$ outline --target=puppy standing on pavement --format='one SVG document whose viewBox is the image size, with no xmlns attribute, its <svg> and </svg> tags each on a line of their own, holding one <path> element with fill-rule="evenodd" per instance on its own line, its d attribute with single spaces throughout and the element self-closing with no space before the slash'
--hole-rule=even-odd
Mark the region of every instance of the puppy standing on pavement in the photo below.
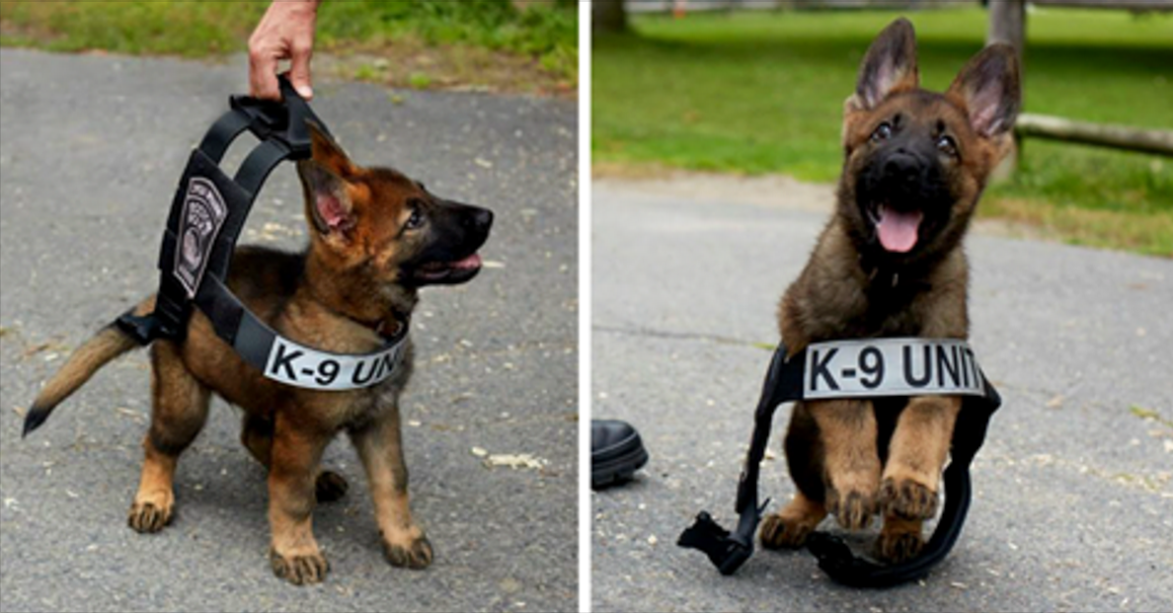
<svg viewBox="0 0 1173 613">
<path fill-rule="evenodd" d="M 409 340 L 398 372 L 375 386 L 347 391 L 321 391 L 287 386 L 264 377 L 215 334 L 208 319 L 196 309 L 183 341 L 157 340 L 151 348 L 153 408 L 140 484 L 129 514 L 129 526 L 142 533 L 157 532 L 169 523 L 174 513 L 173 479 L 178 459 L 205 424 L 212 391 L 245 411 L 241 440 L 250 453 L 269 470 L 271 561 L 274 573 L 298 585 L 322 581 L 329 567 L 312 534 L 311 515 L 316 502 L 338 499 L 348 486 L 341 476 L 318 466 L 325 447 L 342 430 L 355 445 L 366 472 L 386 556 L 391 565 L 422 569 L 431 563 L 434 552 L 410 512 L 397 402 L 411 374 L 412 349 Z M 297 164 L 305 195 L 311 239 L 306 253 L 293 254 L 255 247 L 239 248 L 235 254 L 228 285 L 249 309 L 280 334 L 310 347 L 338 353 L 367 353 L 377 349 L 409 322 L 420 286 L 464 283 L 480 270 L 478 250 L 487 240 L 493 217 L 489 210 L 440 199 L 403 174 L 390 169 L 358 167 L 330 138 L 311 124 L 313 158 Z M 44 421 L 52 410 L 109 361 L 139 345 L 112 324 L 81 346 L 43 389 L 26 418 L 26 433 Z M 137 315 L 153 311 L 153 296 L 136 307 Z"/>
<path fill-rule="evenodd" d="M 780 332 L 791 357 L 803 351 L 808 344 L 831 340 L 905 336 L 966 339 L 968 335 L 967 298 L 968 266 L 961 242 L 988 176 L 1009 149 L 1020 99 L 1016 54 L 1010 46 L 995 43 L 972 58 L 943 95 L 919 88 L 914 27 L 901 18 L 886 28 L 871 45 L 862 63 L 855 94 L 846 101 L 843 129 L 845 156 L 836 212 L 822 233 L 805 269 L 784 295 L 779 308 Z M 877 548 L 879 557 L 896 562 L 915 556 L 923 548 L 922 522 L 936 514 L 938 487 L 961 402 L 958 396 L 922 396 L 903 399 L 843 399 L 797 402 L 784 444 L 790 473 L 798 490 L 791 504 L 765 519 L 759 536 L 765 547 L 799 547 L 828 512 L 846 529 L 866 528 L 875 512 L 884 516 Z"/>
</svg>

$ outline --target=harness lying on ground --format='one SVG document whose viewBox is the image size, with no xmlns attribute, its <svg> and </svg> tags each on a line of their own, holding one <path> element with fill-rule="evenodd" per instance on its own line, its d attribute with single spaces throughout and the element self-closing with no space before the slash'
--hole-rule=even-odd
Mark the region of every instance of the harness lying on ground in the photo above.
<svg viewBox="0 0 1173 613">
<path fill-rule="evenodd" d="M 159 255 L 160 282 L 154 312 L 139 317 L 129 312 L 117 319 L 117 326 L 144 346 L 157 339 L 183 339 L 194 305 L 208 317 L 217 335 L 268 378 L 289 385 L 313 389 L 342 390 L 371 386 L 388 378 L 398 367 L 405 349 L 409 325 L 404 321 L 380 350 L 367 354 L 340 354 L 316 350 L 281 336 L 247 309 L 227 286 L 228 273 L 237 240 L 257 194 L 270 172 L 283 160 L 310 159 L 312 147 L 307 121 L 312 121 L 328 134 L 325 126 L 283 76 L 280 80 L 283 103 L 265 102 L 242 96 L 230 96 L 230 109 L 212 125 L 186 165 L 171 207 Z M 260 140 L 230 179 L 218 165 L 230 144 L 247 129 Z"/>
<path fill-rule="evenodd" d="M 999 395 L 984 376 L 966 342 L 953 339 L 889 338 L 811 344 L 805 352 L 787 360 L 787 348 L 781 344 L 774 354 L 756 411 L 751 443 L 739 482 L 735 510 L 739 515 L 738 525 L 732 533 L 718 525 L 706 511 L 698 514 L 696 522 L 681 534 L 677 545 L 703 551 L 723 575 L 731 575 L 753 555 L 755 532 L 769 500 L 758 506 L 758 478 L 775 411 L 782 403 L 799 400 L 854 397 L 906 397 L 922 395 L 962 395 L 963 403 L 954 428 L 948 468 L 944 472 L 945 504 L 933 535 L 919 556 L 898 564 L 882 566 L 854 556 L 847 544 L 835 536 L 816 531 L 808 539 L 807 548 L 817 557 L 820 566 L 833 580 L 856 587 L 886 587 L 921 577 L 946 556 L 959 537 L 972 495 L 968 467 L 983 442 L 990 417 L 1002 402 Z M 923 358 L 920 369 L 915 362 L 918 356 Z"/>
</svg>

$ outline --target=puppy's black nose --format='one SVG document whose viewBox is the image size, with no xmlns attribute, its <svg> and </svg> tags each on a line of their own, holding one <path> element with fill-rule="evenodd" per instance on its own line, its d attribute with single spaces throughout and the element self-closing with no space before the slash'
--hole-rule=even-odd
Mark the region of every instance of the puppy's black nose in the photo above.
<svg viewBox="0 0 1173 613">
<path fill-rule="evenodd" d="M 890 179 L 898 182 L 911 183 L 919 181 L 922 169 L 918 159 L 913 155 L 905 153 L 897 152 L 888 159 L 884 165 L 884 175 Z"/>
<path fill-rule="evenodd" d="M 472 213 L 465 217 L 465 222 L 466 226 L 472 229 L 480 231 L 485 231 L 489 229 L 493 220 L 493 214 L 490 210 L 481 208 L 476 208 Z"/>
</svg>

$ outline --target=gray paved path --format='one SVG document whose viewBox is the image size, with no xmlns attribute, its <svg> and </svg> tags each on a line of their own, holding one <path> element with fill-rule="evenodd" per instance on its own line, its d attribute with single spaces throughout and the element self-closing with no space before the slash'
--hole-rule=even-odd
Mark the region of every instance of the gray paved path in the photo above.
<svg viewBox="0 0 1173 613">
<path fill-rule="evenodd" d="M 0 52 L 0 258 L 2 278 L 0 361 L 0 591 L 3 611 L 80 610 L 563 610 L 577 606 L 577 500 L 576 105 L 570 102 L 517 97 L 409 92 L 398 105 L 384 88 L 354 84 L 317 82 L 315 108 L 359 163 L 396 165 L 443 195 L 492 207 L 498 218 L 484 257 L 496 264 L 468 286 L 427 290 L 416 318 L 417 372 L 404 402 L 405 440 L 414 510 L 436 547 L 436 563 L 424 573 L 395 569 L 384 563 L 361 469 L 345 440 L 330 447 L 325 462 L 348 476 L 353 488 L 343 501 L 318 508 L 315 531 L 333 567 L 324 585 L 298 589 L 276 579 L 268 568 L 265 476 L 239 445 L 235 411 L 217 400 L 208 427 L 181 461 L 177 489 L 179 515 L 171 527 L 157 536 L 139 536 L 124 525 L 136 483 L 149 403 L 146 353 L 141 351 L 107 367 L 30 439 L 21 442 L 19 414 L 72 347 L 155 287 L 154 259 L 170 199 L 190 147 L 245 82 L 244 65 L 215 66 L 171 60 L 55 55 L 6 49 Z M 241 241 L 297 247 L 305 241 L 300 194 L 293 171 L 286 166 L 268 182 Z M 529 453 L 550 462 L 543 470 L 488 469 L 469 451 L 474 445 L 495 453 Z"/>
<path fill-rule="evenodd" d="M 810 190 L 794 189 L 795 206 L 762 206 L 760 194 L 692 188 L 686 193 L 659 185 L 604 181 L 594 184 L 593 328 L 594 416 L 627 419 L 639 427 L 652 459 L 637 483 L 593 494 L 593 596 L 596 610 L 805 610 L 1148 611 L 1173 609 L 1173 355 L 1173 261 L 981 235 L 970 236 L 972 341 L 982 365 L 1006 400 L 974 465 L 975 498 L 961 540 L 949 558 L 924 581 L 886 591 L 860 591 L 831 584 L 808 553 L 759 552 L 734 578 L 721 577 L 702 554 L 675 547 L 676 537 L 702 507 L 732 526 L 733 495 L 769 353 L 754 343 L 776 344 L 775 303 L 803 265 L 827 214 L 809 207 Z M 793 491 L 775 434 L 762 480 L 763 495 L 785 501 Z M 789 417 L 785 409 L 775 418 L 780 429 Z M 784 192 L 770 195 L 777 202 L 792 199 Z"/>
</svg>

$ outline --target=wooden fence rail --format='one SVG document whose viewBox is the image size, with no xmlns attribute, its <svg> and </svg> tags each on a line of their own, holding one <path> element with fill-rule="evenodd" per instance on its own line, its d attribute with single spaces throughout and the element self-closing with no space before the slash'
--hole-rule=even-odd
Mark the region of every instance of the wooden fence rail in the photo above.
<svg viewBox="0 0 1173 613">
<path fill-rule="evenodd" d="M 1156 154 L 1173 157 L 1173 131 L 1152 129 L 1145 129 L 1127 126 L 1089 123 L 1051 116 L 1025 113 L 1019 116 L 1015 126 L 1019 136 L 1029 136 L 1069 142 L 1081 143 Z"/>
</svg>

